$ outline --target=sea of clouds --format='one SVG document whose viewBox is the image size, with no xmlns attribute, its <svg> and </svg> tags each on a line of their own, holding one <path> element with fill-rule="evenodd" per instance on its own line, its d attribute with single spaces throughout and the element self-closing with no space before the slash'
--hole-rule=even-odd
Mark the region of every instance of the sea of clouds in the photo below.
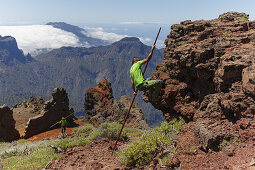
<svg viewBox="0 0 255 170">
<path fill-rule="evenodd" d="M 65 31 L 54 27 L 50 25 L 27 25 L 23 26 L 0 26 L 0 36 L 13 36 L 16 40 L 19 48 L 22 49 L 25 54 L 29 53 L 34 56 L 42 52 L 47 52 L 47 51 L 65 46 L 78 47 L 84 46 L 85 47 L 89 47 L 92 45 L 83 42 L 83 46 L 80 42 L 77 36 L 70 32 Z M 101 27 L 87 27 L 87 26 L 83 28 L 87 31 L 82 32 L 89 37 L 101 39 L 107 41 L 111 43 L 118 41 L 125 37 L 129 35 L 110 32 Z M 153 40 L 150 38 L 138 37 L 142 42 L 146 44 L 150 44 Z"/>
<path fill-rule="evenodd" d="M 50 49 L 59 48 L 63 46 L 79 46 L 79 41 L 77 37 L 72 33 L 61 30 L 48 25 L 29 25 L 27 26 L 0 26 L 0 35 L 3 36 L 13 36 L 16 40 L 19 48 L 22 49 L 25 54 L 28 53 L 32 53 L 38 49 Z"/>
<path fill-rule="evenodd" d="M 84 27 L 84 28 L 87 32 L 83 34 L 85 34 L 90 37 L 96 38 L 108 41 L 112 43 L 116 41 L 118 41 L 125 37 L 128 37 L 128 35 L 122 35 L 114 33 L 105 32 L 104 28 L 100 27 Z"/>
</svg>

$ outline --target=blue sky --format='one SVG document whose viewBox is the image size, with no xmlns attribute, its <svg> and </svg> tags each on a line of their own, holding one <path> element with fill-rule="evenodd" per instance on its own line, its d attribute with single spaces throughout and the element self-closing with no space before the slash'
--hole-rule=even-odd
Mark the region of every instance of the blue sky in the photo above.
<svg viewBox="0 0 255 170">
<path fill-rule="evenodd" d="M 53 43 L 57 47 L 64 45 L 77 44 L 75 40 L 64 32 L 63 34 L 58 30 L 46 29 L 44 25 L 49 22 L 65 22 L 69 24 L 76 25 L 90 30 L 93 35 L 98 38 L 102 37 L 110 39 L 116 39 L 116 41 L 125 36 L 132 36 L 139 37 L 142 42 L 148 45 L 152 45 L 159 27 L 161 26 L 162 30 L 157 43 L 157 48 L 164 48 L 164 41 L 169 33 L 172 24 L 177 24 L 185 20 L 198 20 L 203 19 L 208 20 L 217 18 L 219 15 L 229 11 L 244 12 L 250 15 L 250 20 L 255 20 L 255 0 L 156 0 L 70 0 L 0 0 L 0 35 L 4 36 L 9 35 L 13 36 L 17 39 L 19 47 L 25 51 L 32 51 L 29 49 L 40 48 L 51 48 Z M 69 37 L 67 42 L 63 42 L 57 38 L 62 36 Z M 43 38 L 34 36 L 35 34 L 45 35 Z M 7 26 L 23 26 L 26 25 L 29 27 L 4 27 Z M 52 35 L 55 35 L 55 41 L 52 41 Z M 39 25 L 43 25 L 40 27 L 29 25 Z M 51 43 L 46 46 L 49 39 Z M 42 41 L 44 37 L 45 41 Z"/>
<path fill-rule="evenodd" d="M 210 19 L 217 18 L 219 14 L 229 11 L 245 12 L 249 14 L 251 19 L 255 18 L 255 12 L 254 8 L 255 4 L 255 0 L 177 0 L 119 0 L 0 0 L 1 3 L 0 8 L 0 25 L 44 24 L 50 21 L 63 21 L 74 24 L 97 23 L 104 23 L 115 24 L 123 22 L 137 22 L 173 24 L 188 19 L 194 20 L 203 19 Z"/>
</svg>

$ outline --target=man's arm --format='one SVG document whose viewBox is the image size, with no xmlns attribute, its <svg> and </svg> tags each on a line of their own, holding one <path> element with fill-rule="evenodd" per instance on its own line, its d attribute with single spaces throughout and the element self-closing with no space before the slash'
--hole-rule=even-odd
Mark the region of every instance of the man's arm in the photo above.
<svg viewBox="0 0 255 170">
<path fill-rule="evenodd" d="M 142 64 L 144 64 L 150 61 L 151 57 L 152 57 L 152 53 L 155 47 L 155 45 L 153 45 L 151 50 L 148 56 L 146 56 L 148 57 L 142 60 Z"/>
</svg>

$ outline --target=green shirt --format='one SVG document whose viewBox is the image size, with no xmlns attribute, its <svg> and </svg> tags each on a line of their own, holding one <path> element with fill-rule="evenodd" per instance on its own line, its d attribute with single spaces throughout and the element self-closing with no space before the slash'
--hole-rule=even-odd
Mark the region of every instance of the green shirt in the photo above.
<svg viewBox="0 0 255 170">
<path fill-rule="evenodd" d="M 138 86 L 145 81 L 144 77 L 143 76 L 141 67 L 142 65 L 142 61 L 137 61 L 139 62 L 134 63 L 131 68 L 130 71 L 130 76 L 133 81 L 133 82 L 136 88 Z"/>
<path fill-rule="evenodd" d="M 60 121 L 61 125 L 62 126 L 66 126 L 67 122 L 65 118 L 64 120 L 62 120 Z"/>
</svg>

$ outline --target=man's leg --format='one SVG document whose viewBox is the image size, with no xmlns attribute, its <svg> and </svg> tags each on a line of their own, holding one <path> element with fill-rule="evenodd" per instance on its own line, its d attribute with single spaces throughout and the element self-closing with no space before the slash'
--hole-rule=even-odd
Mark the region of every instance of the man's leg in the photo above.
<svg viewBox="0 0 255 170">
<path fill-rule="evenodd" d="M 162 86 L 163 81 L 161 80 L 151 80 L 147 79 L 140 88 L 139 90 L 144 91 L 145 91 L 149 90 L 149 94 L 154 97 L 158 96 Z"/>
<path fill-rule="evenodd" d="M 155 97 L 159 95 L 162 85 L 163 81 L 161 80 L 152 80 L 148 81 L 148 86 L 150 95 L 153 97 Z"/>
</svg>

